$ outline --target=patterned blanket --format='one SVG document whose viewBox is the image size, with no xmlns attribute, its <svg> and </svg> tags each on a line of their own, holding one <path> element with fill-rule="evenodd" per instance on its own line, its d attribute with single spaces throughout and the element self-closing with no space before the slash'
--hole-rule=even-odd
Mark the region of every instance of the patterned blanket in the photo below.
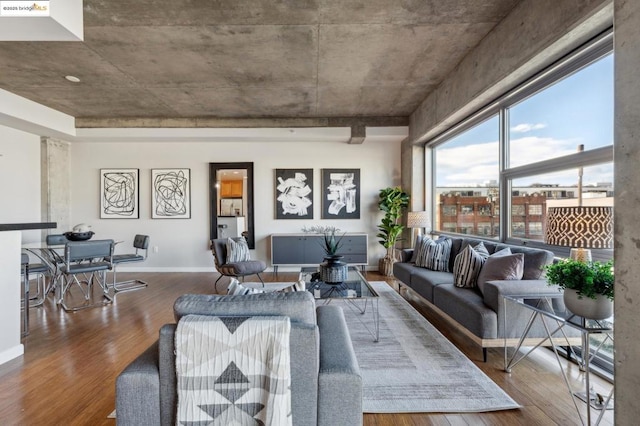
<svg viewBox="0 0 640 426">
<path fill-rule="evenodd" d="M 290 323 L 288 317 L 220 317 L 188 315 L 179 320 L 175 336 L 178 400 L 177 425 L 291 425 L 290 370 L 289 345 Z"/>
</svg>

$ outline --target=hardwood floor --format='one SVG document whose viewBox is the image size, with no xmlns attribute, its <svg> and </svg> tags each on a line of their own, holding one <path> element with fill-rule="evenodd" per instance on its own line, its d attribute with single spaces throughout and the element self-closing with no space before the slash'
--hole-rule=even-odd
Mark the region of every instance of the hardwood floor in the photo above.
<svg viewBox="0 0 640 426">
<path fill-rule="evenodd" d="M 187 293 L 214 293 L 213 284 L 218 275 L 214 273 L 120 273 L 119 278 L 138 278 L 149 282 L 148 289 L 119 293 L 112 305 L 70 313 L 64 312 L 48 300 L 43 307 L 31 309 L 30 335 L 23 339 L 25 356 L 0 366 L 0 425 L 115 425 L 115 420 L 106 418 L 114 410 L 115 378 L 124 367 L 156 339 L 160 326 L 173 321 L 172 304 L 179 295 Z M 487 413 L 449 414 L 366 414 L 364 424 L 368 426 L 404 425 L 572 425 L 580 422 L 555 360 L 549 351 L 539 350 L 508 374 L 502 370 L 503 354 L 501 349 L 490 349 L 487 363 L 482 363 L 482 352 L 478 347 L 469 345 L 459 333 L 431 316 L 411 294 L 404 295 L 479 367 L 521 405 L 522 409 Z M 293 281 L 298 274 L 281 272 L 278 276 L 266 274 L 267 281 Z M 569 375 L 572 382 L 581 383 L 583 377 L 576 365 L 569 365 Z M 369 271 L 366 278 L 371 281 L 386 281 L 395 287 L 393 280 Z M 610 385 L 596 378 L 595 390 L 607 393 Z M 602 424 L 613 424 L 613 413 L 608 411 Z"/>
</svg>

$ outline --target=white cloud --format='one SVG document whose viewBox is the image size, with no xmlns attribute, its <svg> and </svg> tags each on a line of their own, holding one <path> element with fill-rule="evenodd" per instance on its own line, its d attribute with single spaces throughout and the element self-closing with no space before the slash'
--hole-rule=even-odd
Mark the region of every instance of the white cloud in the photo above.
<svg viewBox="0 0 640 426">
<path fill-rule="evenodd" d="M 437 150 L 437 186 L 476 186 L 481 185 L 490 180 L 498 180 L 498 141 L 448 148 L 444 146 Z M 575 153 L 579 141 L 572 139 L 556 139 L 549 137 L 528 136 L 510 140 L 510 146 L 511 154 L 510 167 L 515 167 Z M 554 174 L 546 174 L 546 179 L 551 179 L 556 183 L 563 184 L 567 182 L 575 181 L 575 170 Z M 597 173 L 591 177 L 601 181 L 607 181 L 606 174 Z M 530 180 L 535 181 L 536 176 Z"/>
<path fill-rule="evenodd" d="M 510 130 L 514 133 L 526 133 L 531 131 L 536 130 L 542 129 L 546 127 L 546 124 L 540 123 L 535 124 L 527 123 L 522 123 L 512 127 L 511 128 Z"/>
<path fill-rule="evenodd" d="M 490 180 L 497 180 L 498 176 L 498 141 L 465 146 L 448 148 L 437 149 L 438 179 L 437 185 L 441 186 L 469 186 L 478 184 Z"/>
<path fill-rule="evenodd" d="M 510 167 L 516 167 L 522 165 L 550 159 L 575 153 L 579 143 L 574 140 L 558 139 L 551 137 L 545 137 L 527 136 L 520 138 L 510 140 L 510 147 L 511 154 L 510 163 Z"/>
</svg>

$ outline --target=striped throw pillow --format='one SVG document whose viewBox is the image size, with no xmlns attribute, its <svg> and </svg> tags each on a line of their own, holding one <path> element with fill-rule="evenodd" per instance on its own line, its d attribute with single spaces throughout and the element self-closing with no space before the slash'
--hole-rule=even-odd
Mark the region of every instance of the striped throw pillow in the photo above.
<svg viewBox="0 0 640 426">
<path fill-rule="evenodd" d="M 454 277 L 454 285 L 457 287 L 471 288 L 476 286 L 478 276 L 489 254 L 486 248 L 482 242 L 473 247 L 470 245 L 466 246 L 456 257 L 454 261 L 453 273 Z"/>
<path fill-rule="evenodd" d="M 246 240 L 242 238 L 235 240 L 231 238 L 228 238 L 226 247 L 227 251 L 227 256 L 226 263 L 233 263 L 246 261 L 250 260 L 250 255 L 248 246 Z"/>
<path fill-rule="evenodd" d="M 416 258 L 416 266 L 423 267 L 431 270 L 438 271 L 449 272 L 449 267 L 448 266 L 452 243 L 452 240 L 448 238 L 441 238 L 435 241 L 425 237 L 423 240 Z"/>
</svg>

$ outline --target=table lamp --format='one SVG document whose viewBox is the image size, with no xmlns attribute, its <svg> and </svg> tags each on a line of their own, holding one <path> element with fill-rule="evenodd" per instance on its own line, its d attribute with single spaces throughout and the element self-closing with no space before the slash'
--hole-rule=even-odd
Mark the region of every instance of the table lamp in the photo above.
<svg viewBox="0 0 640 426">
<path fill-rule="evenodd" d="M 422 228 L 430 228 L 430 220 L 428 212 L 424 211 L 418 211 L 414 212 L 408 212 L 407 221 L 407 227 L 413 229 L 412 239 L 415 245 L 416 237 L 422 234 Z"/>
<path fill-rule="evenodd" d="M 613 207 L 601 206 L 593 207 L 575 206 L 573 207 L 553 207 L 548 209 L 545 242 L 551 245 L 566 246 L 571 247 L 570 258 L 582 262 L 590 262 L 592 258 L 590 248 L 609 249 L 613 247 Z"/>
</svg>

